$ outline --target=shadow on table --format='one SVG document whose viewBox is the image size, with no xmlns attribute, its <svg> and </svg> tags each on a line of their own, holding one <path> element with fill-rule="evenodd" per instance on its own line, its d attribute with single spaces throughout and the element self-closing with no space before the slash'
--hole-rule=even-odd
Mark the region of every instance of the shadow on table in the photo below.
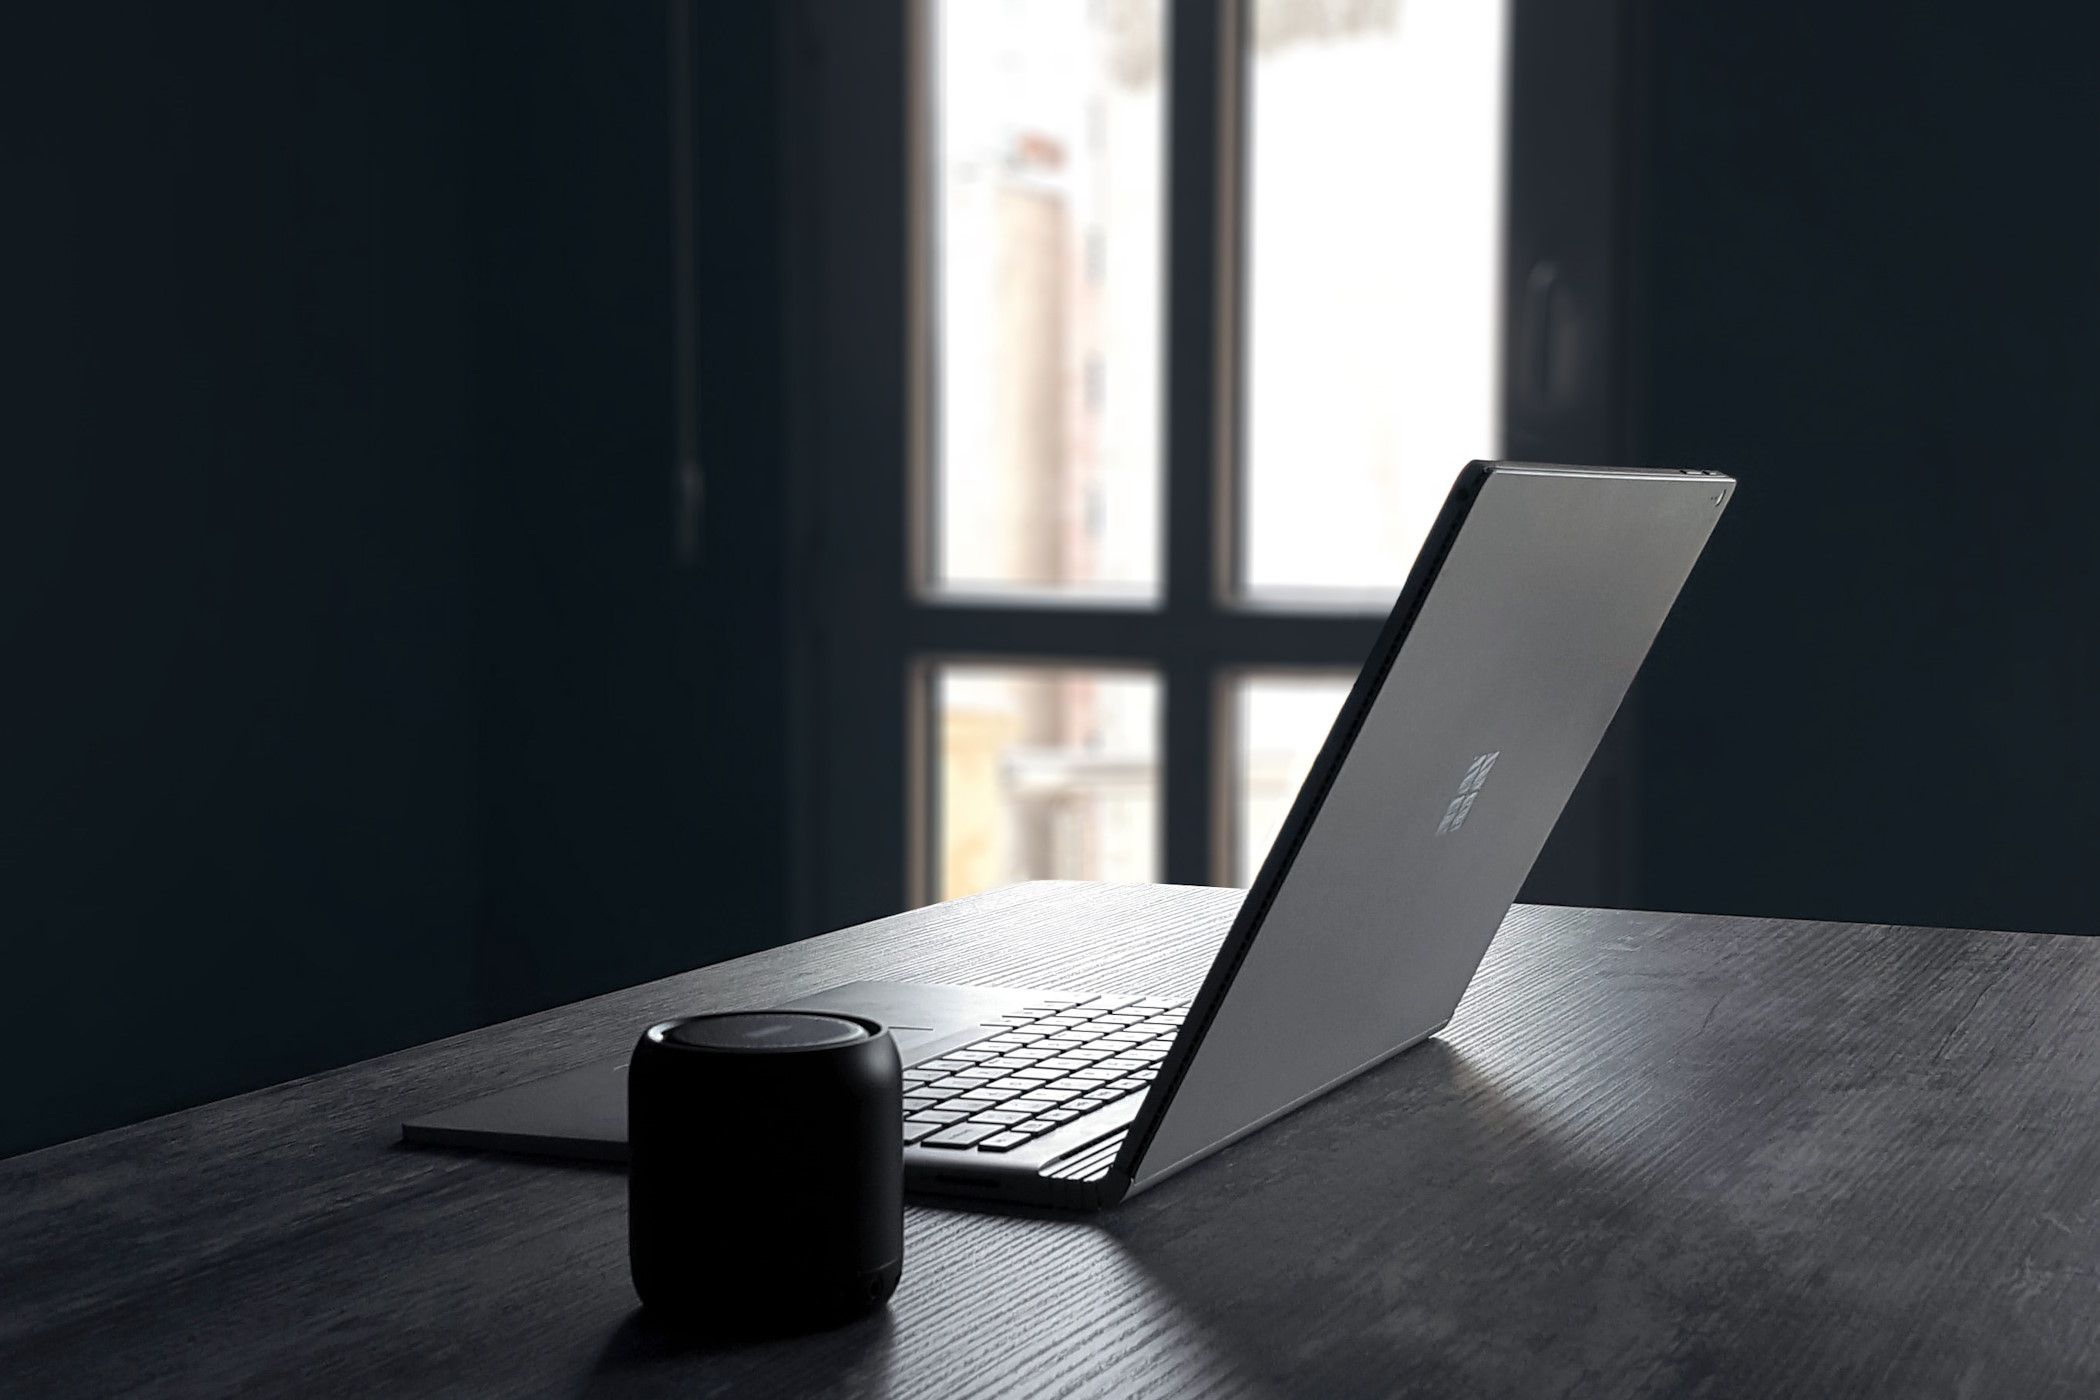
<svg viewBox="0 0 2100 1400">
<path fill-rule="evenodd" d="M 608 1336 L 584 1395 L 596 1397 L 687 1395 L 697 1386 L 758 1380 L 778 1394 L 811 1395 L 830 1392 L 885 1393 L 895 1328 L 887 1310 L 818 1333 L 716 1337 L 699 1337 L 654 1323 L 645 1310 L 638 1307 Z"/>
</svg>

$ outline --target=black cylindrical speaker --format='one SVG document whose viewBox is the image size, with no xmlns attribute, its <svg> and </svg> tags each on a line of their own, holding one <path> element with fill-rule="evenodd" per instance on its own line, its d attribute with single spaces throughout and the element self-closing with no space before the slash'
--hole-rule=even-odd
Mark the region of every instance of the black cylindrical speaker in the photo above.
<svg viewBox="0 0 2100 1400">
<path fill-rule="evenodd" d="M 650 1316 L 702 1332 L 774 1332 L 829 1325 L 882 1305 L 902 1275 L 901 1057 L 889 1032 L 877 1023 L 828 1014 L 772 1011 L 696 1016 L 650 1026 L 635 1048 L 628 1076 L 630 1163 L 630 1262 L 634 1286 Z"/>
</svg>

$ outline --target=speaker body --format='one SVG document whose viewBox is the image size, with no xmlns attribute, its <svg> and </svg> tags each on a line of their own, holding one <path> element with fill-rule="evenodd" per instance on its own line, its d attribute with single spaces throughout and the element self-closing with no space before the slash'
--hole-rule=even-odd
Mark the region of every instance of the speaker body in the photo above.
<svg viewBox="0 0 2100 1400">
<path fill-rule="evenodd" d="M 885 1027 L 855 1018 L 802 1012 L 753 1012 L 684 1018 L 649 1027 L 636 1046 L 628 1076 L 630 1164 L 630 1262 L 634 1286 L 651 1318 L 707 1333 L 783 1332 L 830 1325 L 883 1305 L 901 1277 L 903 1193 L 900 1055 Z"/>
</svg>

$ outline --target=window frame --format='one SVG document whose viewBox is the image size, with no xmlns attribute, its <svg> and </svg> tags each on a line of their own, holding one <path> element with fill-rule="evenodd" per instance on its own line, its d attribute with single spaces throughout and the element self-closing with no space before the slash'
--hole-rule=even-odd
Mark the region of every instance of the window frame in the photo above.
<svg viewBox="0 0 2100 1400">
<path fill-rule="evenodd" d="M 1152 601 L 931 593 L 934 407 L 931 0 L 797 0 L 783 26 L 782 196 L 786 212 L 790 510 L 789 655 L 791 931 L 802 935 L 923 904 L 935 885 L 930 674 L 934 663 L 1146 666 L 1161 683 L 1160 879 L 1173 883 L 1223 883 L 1234 876 L 1232 680 L 1254 671 L 1355 670 L 1378 634 L 1382 613 L 1237 597 L 1244 357 L 1242 345 L 1249 8 L 1246 0 L 1169 0 L 1167 21 L 1164 365 L 1161 587 Z M 1506 443 L 1574 462 L 1624 460 L 1618 438 L 1620 133 L 1611 98 L 1626 27 L 1623 0 L 1511 0 L 1503 376 Z M 1555 331 L 1599 370 L 1578 387 L 1581 404 L 1541 403 L 1535 353 L 1523 381 L 1512 370 L 1540 334 L 1538 305 L 1520 296 L 1536 263 L 1557 256 L 1596 314 Z M 1608 854 L 1626 843 L 1559 842 L 1541 863 L 1565 891 L 1596 898 L 1612 885 Z M 1517 196 L 1525 177 L 1579 156 L 1608 179 L 1527 203 Z M 1624 816 L 1592 795 L 1576 799 L 1584 831 Z M 1602 95 L 1606 119 L 1568 122 L 1566 104 Z M 1622 767 L 1613 743 L 1601 767 Z"/>
</svg>

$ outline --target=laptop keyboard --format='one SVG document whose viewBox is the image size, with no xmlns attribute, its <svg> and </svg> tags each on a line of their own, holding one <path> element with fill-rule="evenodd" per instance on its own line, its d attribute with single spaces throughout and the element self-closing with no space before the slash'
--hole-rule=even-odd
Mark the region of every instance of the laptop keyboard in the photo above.
<svg viewBox="0 0 2100 1400">
<path fill-rule="evenodd" d="M 985 1037 L 904 1071 L 904 1142 L 929 1148 L 1002 1153 L 1149 1087 L 1177 1032 L 1189 1003 L 1146 998 L 1046 996 L 1038 1004 L 993 1021 Z"/>
</svg>

